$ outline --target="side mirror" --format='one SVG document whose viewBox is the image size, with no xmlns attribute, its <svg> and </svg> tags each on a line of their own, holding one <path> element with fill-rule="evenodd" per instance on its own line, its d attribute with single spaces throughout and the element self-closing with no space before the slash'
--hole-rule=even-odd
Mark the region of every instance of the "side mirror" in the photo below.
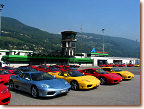
<svg viewBox="0 0 144 109">
<path fill-rule="evenodd" d="M 31 80 L 28 78 L 24 78 L 29 81 Z"/>
<path fill-rule="evenodd" d="M 65 73 L 64 72 L 64 77 L 65 77 L 69 76 Z"/>
</svg>

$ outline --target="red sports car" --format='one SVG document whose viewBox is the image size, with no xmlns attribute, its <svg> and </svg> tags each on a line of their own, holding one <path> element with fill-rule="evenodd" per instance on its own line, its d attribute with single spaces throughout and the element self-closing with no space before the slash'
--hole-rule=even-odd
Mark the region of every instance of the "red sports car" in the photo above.
<svg viewBox="0 0 144 109">
<path fill-rule="evenodd" d="M 11 69 L 10 71 L 8 70 L 0 70 L 0 84 L 5 84 L 9 82 L 9 79 L 11 75 L 15 75 L 16 73 L 11 72 Z"/>
<path fill-rule="evenodd" d="M 100 78 L 101 84 L 115 84 L 120 82 L 121 80 L 122 82 L 122 77 L 117 74 L 113 73 L 108 73 L 105 71 L 101 69 L 95 68 L 90 68 L 88 69 L 84 69 L 79 71 L 83 73 L 86 75 L 91 75 L 97 77 L 99 80 Z"/>
<path fill-rule="evenodd" d="M 105 64 L 101 64 L 103 65 L 99 65 L 99 67 L 106 67 L 108 65 Z"/>
<path fill-rule="evenodd" d="M 111 66 L 112 67 L 119 67 L 119 64 L 113 64 L 115 65 Z M 108 67 L 108 66 L 107 65 L 107 67 Z M 110 67 L 110 66 L 109 65 L 109 67 Z"/>
<path fill-rule="evenodd" d="M 119 67 L 125 67 L 125 64 L 120 64 Z"/>
<path fill-rule="evenodd" d="M 127 64 L 127 67 L 133 67 L 135 65 L 133 64 Z"/>
<path fill-rule="evenodd" d="M 11 95 L 9 89 L 4 85 L 0 85 L 0 105 L 5 105 L 9 103 L 10 103 Z"/>
</svg>

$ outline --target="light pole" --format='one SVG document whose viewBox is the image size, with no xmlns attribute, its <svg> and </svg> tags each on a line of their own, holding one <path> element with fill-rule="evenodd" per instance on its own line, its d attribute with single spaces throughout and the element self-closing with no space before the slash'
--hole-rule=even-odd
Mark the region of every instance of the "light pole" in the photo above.
<svg viewBox="0 0 144 109">
<path fill-rule="evenodd" d="M 138 57 L 139 59 L 138 54 L 138 50 L 137 39 L 136 40 L 136 53 L 137 63 L 138 65 Z"/>
<path fill-rule="evenodd" d="M 0 37 L 1 35 L 1 13 L 4 6 L 3 4 L 0 4 Z"/>
<path fill-rule="evenodd" d="M 103 37 L 103 54 L 104 52 L 104 28 L 102 29 Z"/>
</svg>

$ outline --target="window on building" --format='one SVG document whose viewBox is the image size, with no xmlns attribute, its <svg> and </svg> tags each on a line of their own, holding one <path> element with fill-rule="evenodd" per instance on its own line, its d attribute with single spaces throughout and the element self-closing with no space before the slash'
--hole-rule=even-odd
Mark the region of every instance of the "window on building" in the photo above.
<svg viewBox="0 0 144 109">
<path fill-rule="evenodd" d="M 6 55 L 10 55 L 10 52 L 6 52 Z"/>
</svg>

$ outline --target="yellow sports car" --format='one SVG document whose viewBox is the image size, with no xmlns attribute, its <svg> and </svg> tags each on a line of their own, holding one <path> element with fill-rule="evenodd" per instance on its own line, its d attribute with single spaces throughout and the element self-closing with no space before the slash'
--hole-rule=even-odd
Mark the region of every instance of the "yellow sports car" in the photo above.
<svg viewBox="0 0 144 109">
<path fill-rule="evenodd" d="M 53 72 L 49 73 L 56 78 L 64 79 L 65 80 L 71 85 L 71 89 L 75 90 L 82 89 L 89 89 L 100 86 L 100 80 L 93 76 L 87 76 L 78 71 L 68 71 L 64 72 L 61 72 L 57 74 L 58 73 L 51 73 Z"/>
<path fill-rule="evenodd" d="M 140 67 L 140 64 L 136 64 L 133 66 L 137 67 Z"/>
<path fill-rule="evenodd" d="M 134 78 L 134 74 L 128 71 L 123 71 L 120 69 L 112 67 L 102 67 L 104 68 L 100 68 L 102 69 L 109 73 L 116 73 L 120 75 L 121 77 L 122 75 L 122 79 L 130 79 Z"/>
</svg>

